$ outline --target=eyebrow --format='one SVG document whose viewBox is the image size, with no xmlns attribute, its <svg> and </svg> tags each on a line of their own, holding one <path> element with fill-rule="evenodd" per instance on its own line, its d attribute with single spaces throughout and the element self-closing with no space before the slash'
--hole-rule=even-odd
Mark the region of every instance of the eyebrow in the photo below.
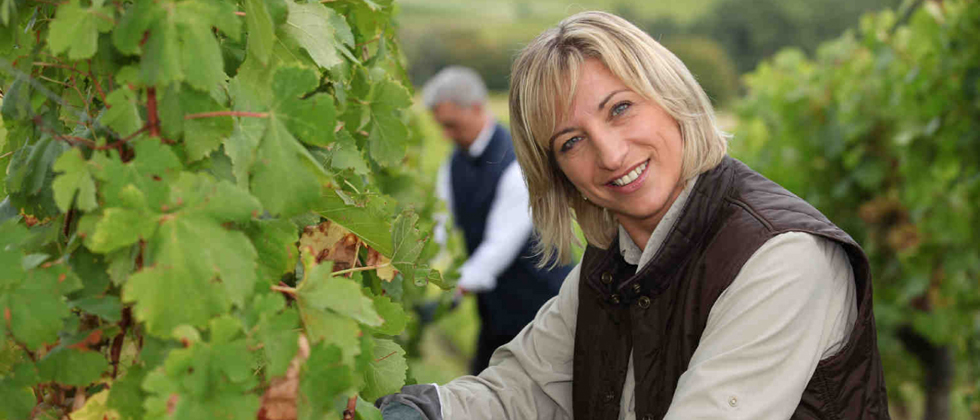
<svg viewBox="0 0 980 420">
<path fill-rule="evenodd" d="M 617 94 L 623 92 L 630 90 L 625 88 L 623 89 L 617 90 L 610 93 L 598 104 L 597 110 L 602 110 L 611 98 Z M 553 143 L 556 138 L 562 135 L 577 130 L 573 127 L 569 127 L 559 131 L 552 135 L 549 140 L 549 144 L 553 147 Z"/>
</svg>

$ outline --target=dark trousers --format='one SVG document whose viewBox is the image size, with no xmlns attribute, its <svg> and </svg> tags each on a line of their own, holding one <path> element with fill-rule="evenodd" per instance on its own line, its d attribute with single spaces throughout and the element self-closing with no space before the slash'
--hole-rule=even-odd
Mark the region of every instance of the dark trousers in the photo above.
<svg viewBox="0 0 980 420">
<path fill-rule="evenodd" d="M 487 328 L 481 326 L 481 331 L 479 335 L 476 354 L 471 363 L 471 374 L 477 375 L 489 366 L 489 361 L 494 351 L 499 347 L 511 341 L 516 334 L 512 335 L 496 335 L 487 333 Z"/>
</svg>

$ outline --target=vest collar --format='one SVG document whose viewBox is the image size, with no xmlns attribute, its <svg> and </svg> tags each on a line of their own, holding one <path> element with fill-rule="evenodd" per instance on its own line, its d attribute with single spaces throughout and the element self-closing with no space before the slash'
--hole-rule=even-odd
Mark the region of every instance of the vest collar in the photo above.
<svg viewBox="0 0 980 420">
<path fill-rule="evenodd" d="M 618 226 L 619 236 L 618 242 L 620 252 L 627 264 L 642 266 L 649 262 L 663 244 L 669 231 L 675 224 L 699 176 L 698 174 L 694 178 L 690 179 L 670 207 L 651 235 L 643 250 L 632 240 L 623 226 Z"/>
<path fill-rule="evenodd" d="M 606 250 L 600 251 L 598 257 L 593 260 L 594 266 L 585 270 L 585 283 L 596 290 L 605 301 L 614 305 L 628 304 L 642 295 L 650 297 L 660 293 L 668 286 L 666 279 L 670 278 L 669 274 L 687 258 L 698 254 L 697 247 L 711 228 L 734 181 L 732 166 L 733 159 L 726 156 L 717 167 L 699 175 L 688 197 L 681 207 L 675 223 L 670 227 L 662 244 L 650 260 L 634 272 L 631 265 L 626 262 L 620 252 L 620 242 L 618 236 Z"/>
</svg>

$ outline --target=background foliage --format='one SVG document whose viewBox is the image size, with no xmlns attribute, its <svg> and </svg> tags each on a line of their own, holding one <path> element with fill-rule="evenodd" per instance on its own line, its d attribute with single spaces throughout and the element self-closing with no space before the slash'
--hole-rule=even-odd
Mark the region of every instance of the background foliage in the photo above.
<svg viewBox="0 0 980 420">
<path fill-rule="evenodd" d="M 904 418 L 924 411 L 923 418 L 966 418 L 980 415 L 980 283 L 980 219 L 980 42 L 980 3 L 970 0 L 921 3 L 921 7 L 864 16 L 859 28 L 821 46 L 813 60 L 797 49 L 784 50 L 745 77 L 749 92 L 736 106 L 740 121 L 733 147 L 737 156 L 813 204 L 852 235 L 870 255 L 875 281 L 875 309 L 889 392 L 896 412 Z M 925 406 L 912 411 L 916 392 L 924 394 Z"/>
<path fill-rule="evenodd" d="M 411 92 L 391 27 L 393 7 L 389 1 L 341 0 L 326 3 L 288 0 L 43 1 L 7 0 L 0 5 L 0 67 L 3 89 L 3 120 L 0 224 L 0 418 L 148 418 L 340 418 L 342 412 L 362 418 L 380 418 L 368 402 L 412 382 L 401 346 L 417 323 L 402 307 L 418 300 L 429 282 L 449 288 L 441 274 L 425 265 L 434 251 L 427 240 L 434 203 L 413 177 L 420 162 L 420 139 L 410 114 Z"/>
</svg>

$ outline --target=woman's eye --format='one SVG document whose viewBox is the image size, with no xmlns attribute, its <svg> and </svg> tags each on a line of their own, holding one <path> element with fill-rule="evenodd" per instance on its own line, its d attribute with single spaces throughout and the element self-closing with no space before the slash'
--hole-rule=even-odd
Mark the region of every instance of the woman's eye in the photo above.
<svg viewBox="0 0 980 420">
<path fill-rule="evenodd" d="M 561 146 L 560 151 L 563 152 L 570 150 L 577 142 L 581 140 L 581 136 L 577 136 L 570 138 L 564 142 Z"/>
<path fill-rule="evenodd" d="M 629 102 L 623 102 L 618 104 L 611 109 L 611 114 L 613 117 L 618 116 L 626 112 L 631 105 Z"/>
</svg>

